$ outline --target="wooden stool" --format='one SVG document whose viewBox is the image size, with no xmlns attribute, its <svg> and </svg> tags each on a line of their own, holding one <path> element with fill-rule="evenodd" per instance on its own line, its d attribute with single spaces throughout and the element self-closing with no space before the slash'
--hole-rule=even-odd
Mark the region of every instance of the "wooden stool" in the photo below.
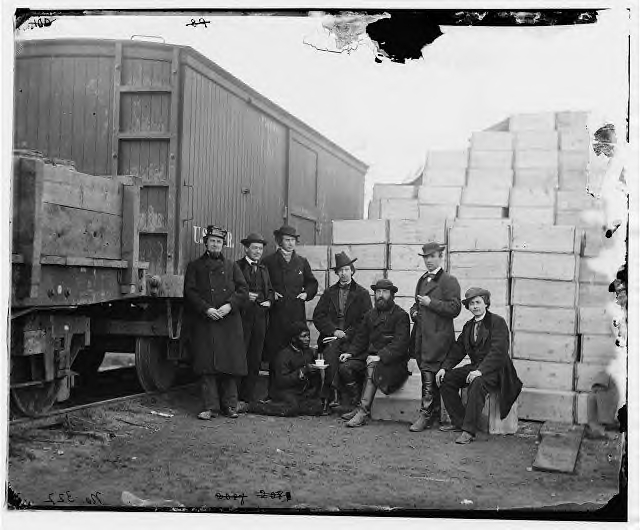
<svg viewBox="0 0 640 530">
<path fill-rule="evenodd" d="M 517 401 L 513 404 L 509 413 L 503 421 L 500 417 L 500 397 L 498 393 L 489 393 L 486 398 L 485 403 L 479 423 L 477 427 L 482 432 L 493 434 L 515 434 L 518 427 L 518 410 Z M 466 406 L 467 400 L 467 386 L 461 390 L 461 397 L 464 405 Z"/>
</svg>

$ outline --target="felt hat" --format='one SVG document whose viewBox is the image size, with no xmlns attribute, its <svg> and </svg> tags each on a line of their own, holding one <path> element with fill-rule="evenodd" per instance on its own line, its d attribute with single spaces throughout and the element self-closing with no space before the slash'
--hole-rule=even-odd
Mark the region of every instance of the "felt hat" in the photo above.
<svg viewBox="0 0 640 530">
<path fill-rule="evenodd" d="M 435 252 L 440 252 L 445 249 L 445 245 L 435 242 L 428 242 L 422 246 L 422 253 L 419 253 L 419 255 L 425 257 Z"/>
<path fill-rule="evenodd" d="M 294 227 L 287 225 L 283 225 L 278 229 L 273 232 L 274 236 L 277 237 L 288 236 L 295 237 L 297 240 L 300 236 Z"/>
<path fill-rule="evenodd" d="M 251 233 L 247 235 L 247 237 L 241 240 L 241 244 L 245 246 L 249 246 L 253 243 L 260 243 L 264 245 L 268 244 L 267 243 L 263 236 L 261 234 L 257 233 Z"/>
<path fill-rule="evenodd" d="M 478 287 L 470 287 L 465 293 L 465 297 L 462 301 L 462 304 L 467 308 L 470 301 L 475 297 L 482 296 L 486 297 L 488 303 L 490 300 L 490 296 L 491 296 L 490 292 L 486 289 Z"/>
<path fill-rule="evenodd" d="M 357 258 L 351 259 L 344 251 L 339 253 L 335 254 L 335 264 L 334 271 L 337 272 L 340 268 L 351 265 L 357 260 Z"/>
<path fill-rule="evenodd" d="M 203 243 L 206 243 L 209 237 L 217 237 L 222 238 L 226 243 L 226 239 L 228 232 L 226 229 L 213 225 L 207 225 L 205 233 L 203 236 Z"/>
<path fill-rule="evenodd" d="M 378 279 L 374 285 L 371 285 L 371 290 L 375 291 L 379 289 L 383 289 L 391 291 L 394 295 L 399 289 L 394 285 L 392 281 L 388 279 Z"/>
</svg>

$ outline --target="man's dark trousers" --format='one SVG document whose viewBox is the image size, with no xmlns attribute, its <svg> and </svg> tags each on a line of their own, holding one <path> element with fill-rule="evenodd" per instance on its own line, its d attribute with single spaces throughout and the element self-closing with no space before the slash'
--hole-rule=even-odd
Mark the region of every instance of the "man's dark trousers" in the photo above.
<svg viewBox="0 0 640 530">
<path fill-rule="evenodd" d="M 242 320 L 248 372 L 247 376 L 242 378 L 239 388 L 239 400 L 247 402 L 251 402 L 259 398 L 255 394 L 257 385 L 259 378 L 259 373 L 267 326 L 268 310 L 253 302 L 242 310 Z"/>
<path fill-rule="evenodd" d="M 466 379 L 469 373 L 477 369 L 475 365 L 469 364 L 461 367 L 446 371 L 440 390 L 446 409 L 451 419 L 452 424 L 470 433 L 475 435 L 485 402 L 486 395 L 490 392 L 498 390 L 499 376 L 498 372 L 493 372 L 487 375 L 477 377 L 467 386 Z M 467 404 L 465 409 L 460 396 L 460 389 L 469 386 L 467 393 Z"/>
</svg>

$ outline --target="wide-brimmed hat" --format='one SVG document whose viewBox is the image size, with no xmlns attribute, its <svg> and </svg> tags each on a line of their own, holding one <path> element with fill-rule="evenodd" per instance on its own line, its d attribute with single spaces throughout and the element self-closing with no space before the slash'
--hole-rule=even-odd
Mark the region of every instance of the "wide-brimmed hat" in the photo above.
<svg viewBox="0 0 640 530">
<path fill-rule="evenodd" d="M 357 260 L 357 258 L 351 259 L 344 251 L 339 253 L 335 254 L 335 265 L 333 270 L 337 273 L 340 268 L 351 265 Z"/>
<path fill-rule="evenodd" d="M 419 253 L 419 255 L 425 257 L 435 252 L 441 252 L 446 248 L 445 245 L 435 242 L 428 242 L 422 246 L 422 253 Z"/>
<path fill-rule="evenodd" d="M 217 237 L 222 238 L 225 242 L 228 232 L 226 229 L 213 225 L 208 225 L 202 239 L 204 244 L 209 237 Z"/>
<path fill-rule="evenodd" d="M 274 236 L 277 237 L 287 236 L 294 237 L 297 239 L 300 237 L 295 228 L 289 225 L 283 225 L 278 229 L 273 232 Z"/>
<path fill-rule="evenodd" d="M 263 236 L 261 234 L 257 233 L 251 233 L 247 235 L 247 237 L 241 240 L 241 244 L 245 246 L 249 246 L 253 243 L 260 243 L 264 245 L 268 244 L 267 243 Z"/>
<path fill-rule="evenodd" d="M 388 279 L 378 279 L 374 285 L 371 285 L 371 290 L 375 291 L 379 289 L 383 289 L 388 290 L 395 294 L 399 289 L 394 285 L 392 281 Z"/>
<path fill-rule="evenodd" d="M 465 297 L 462 301 L 462 304 L 467 308 L 470 301 L 474 298 L 480 296 L 486 297 L 488 303 L 490 300 L 491 293 L 486 289 L 478 287 L 470 287 L 465 293 Z"/>
</svg>

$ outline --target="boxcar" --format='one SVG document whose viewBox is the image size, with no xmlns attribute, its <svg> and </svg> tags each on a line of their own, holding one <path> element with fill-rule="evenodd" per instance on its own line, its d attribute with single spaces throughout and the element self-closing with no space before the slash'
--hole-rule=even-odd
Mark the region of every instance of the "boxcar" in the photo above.
<svg viewBox="0 0 640 530">
<path fill-rule="evenodd" d="M 135 351 L 138 375 L 145 389 L 162 389 L 172 385 L 175 363 L 186 359 L 180 335 L 182 284 L 186 264 L 202 252 L 201 235 L 207 224 L 219 224 L 231 230 L 226 254 L 233 259 L 241 253 L 239 241 L 249 230 L 269 234 L 284 221 L 297 227 L 305 244 L 329 244 L 332 219 L 362 218 L 365 164 L 191 48 L 138 41 L 80 40 L 25 41 L 17 43 L 14 113 L 14 233 L 12 297 L 12 395 L 23 413 L 38 414 L 68 395 L 72 375 L 96 370 L 106 350 Z M 60 229 L 81 226 L 82 238 L 60 238 Z M 104 197 L 87 206 L 84 196 Z M 41 234 L 29 245 L 30 230 Z M 36 229 L 43 218 L 52 226 Z M 60 197 L 70 197 L 77 202 L 66 204 Z M 107 224 L 96 230 L 97 218 Z M 48 192 L 37 194 L 43 182 Z"/>
</svg>

